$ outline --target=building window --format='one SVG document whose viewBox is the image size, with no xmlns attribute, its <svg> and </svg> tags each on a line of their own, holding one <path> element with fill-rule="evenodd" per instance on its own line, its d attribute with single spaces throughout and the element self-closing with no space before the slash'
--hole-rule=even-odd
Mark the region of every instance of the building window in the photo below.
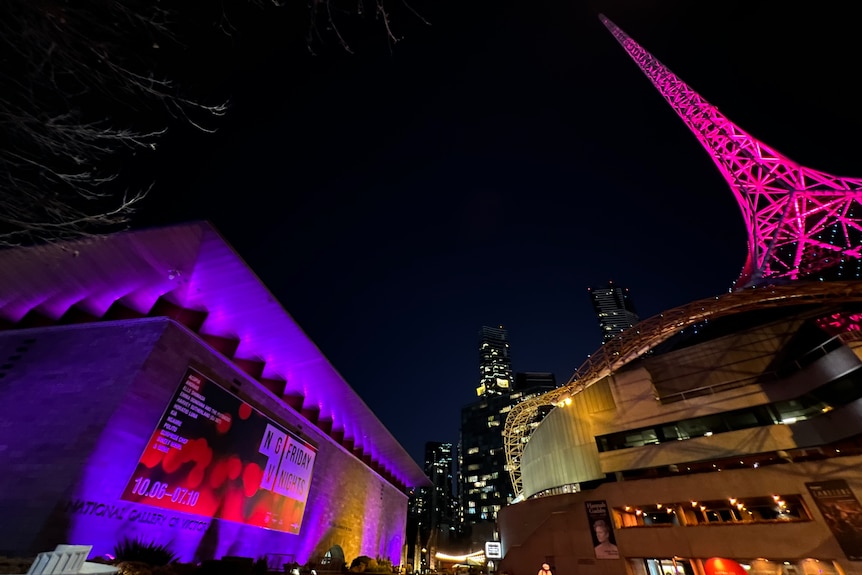
<svg viewBox="0 0 862 575">
<path fill-rule="evenodd" d="M 764 523 L 810 521 L 812 516 L 808 513 L 800 494 L 746 497 L 723 500 L 678 502 L 659 504 L 633 505 L 614 509 L 615 524 L 620 528 L 680 525 L 688 526 L 723 523 Z"/>
<path fill-rule="evenodd" d="M 689 560 L 678 558 L 651 558 L 643 560 L 646 573 L 649 575 L 694 575 L 695 571 L 692 566 Z"/>
<path fill-rule="evenodd" d="M 855 370 L 797 398 L 711 415 L 665 423 L 651 427 L 622 431 L 595 438 L 599 452 L 604 452 L 688 439 L 739 430 L 778 424 L 790 424 L 816 417 L 856 400 L 862 398 L 862 370 Z"/>
</svg>

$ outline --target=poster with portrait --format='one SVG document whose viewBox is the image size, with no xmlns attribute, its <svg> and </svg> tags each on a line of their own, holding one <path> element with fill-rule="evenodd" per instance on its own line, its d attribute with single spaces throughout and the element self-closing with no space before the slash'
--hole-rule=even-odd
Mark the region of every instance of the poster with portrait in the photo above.
<svg viewBox="0 0 862 575">
<path fill-rule="evenodd" d="M 315 448 L 195 370 L 189 368 L 153 433 L 120 497 L 126 501 L 296 534 L 300 531 L 316 456 Z"/>
<path fill-rule="evenodd" d="M 596 559 L 619 559 L 619 551 L 617 547 L 613 530 L 613 525 L 608 507 L 606 501 L 587 501 L 585 503 L 587 516 L 590 528 L 595 555 Z"/>
<path fill-rule="evenodd" d="M 838 479 L 806 483 L 807 487 L 830 530 L 849 560 L 854 561 L 862 561 L 862 507 L 854 494 L 845 480 Z"/>
</svg>

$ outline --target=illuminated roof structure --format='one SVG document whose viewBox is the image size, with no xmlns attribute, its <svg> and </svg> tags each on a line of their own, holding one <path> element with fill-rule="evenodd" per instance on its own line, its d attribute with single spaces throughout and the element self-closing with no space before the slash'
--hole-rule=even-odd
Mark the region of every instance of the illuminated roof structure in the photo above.
<svg viewBox="0 0 862 575">
<path fill-rule="evenodd" d="M 522 493 L 521 456 L 533 430 L 530 423 L 542 406 L 563 406 L 569 398 L 640 357 L 675 335 L 689 327 L 732 315 L 758 310 L 813 304 L 821 302 L 840 303 L 862 303 L 862 282 L 812 282 L 746 289 L 692 302 L 643 320 L 633 328 L 623 332 L 606 343 L 583 363 L 567 383 L 545 394 L 522 402 L 514 406 L 507 417 L 503 433 L 508 467 L 516 495 Z"/>
<path fill-rule="evenodd" d="M 731 188 L 746 221 L 749 239 L 749 252 L 735 291 L 684 305 L 645 320 L 606 343 L 580 366 L 568 383 L 544 395 L 514 405 L 505 423 L 504 437 L 507 465 L 516 495 L 522 495 L 521 458 L 534 427 L 529 424 L 542 406 L 563 406 L 569 398 L 650 351 L 685 328 L 727 316 L 757 310 L 827 301 L 838 304 L 862 302 L 862 282 L 859 274 L 862 264 L 862 179 L 836 177 L 797 164 L 742 131 L 603 15 L 601 20 L 704 146 Z"/>
<path fill-rule="evenodd" d="M 748 256 L 735 287 L 810 277 L 814 279 L 859 279 L 862 254 L 862 179 L 840 177 L 802 166 L 754 138 L 738 127 L 602 14 L 600 19 L 706 149 L 733 192 L 745 220 L 748 236 Z"/>
<path fill-rule="evenodd" d="M 168 316 L 196 333 L 200 338 L 381 475 L 402 488 L 430 484 L 423 471 L 347 383 L 235 251 L 208 222 L 197 222 L 156 229 L 128 232 L 59 243 L 0 251 L 0 329 L 8 329 L 142 317 Z"/>
</svg>

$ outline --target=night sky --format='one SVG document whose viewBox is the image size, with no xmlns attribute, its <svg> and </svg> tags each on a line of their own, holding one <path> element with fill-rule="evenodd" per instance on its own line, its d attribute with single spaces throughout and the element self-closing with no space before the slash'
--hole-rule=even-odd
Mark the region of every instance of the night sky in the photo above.
<svg viewBox="0 0 862 575">
<path fill-rule="evenodd" d="M 729 289 L 745 261 L 745 233 L 735 200 L 705 151 L 599 21 L 602 12 L 744 130 L 801 163 L 840 175 L 862 176 L 862 115 L 857 85 L 862 58 L 853 3 L 750 2 L 437 0 L 414 6 L 431 25 L 402 12 L 392 25 L 403 40 L 390 48 L 380 26 L 350 28 L 352 56 L 328 42 L 312 57 L 274 6 L 261 7 L 261 17 L 236 37 L 242 51 L 230 69 L 231 112 L 213 136 L 176 131 L 165 140 L 153 173 L 157 183 L 134 223 L 135 228 L 202 218 L 213 222 L 348 382 L 418 462 L 426 441 L 457 441 L 461 407 L 474 400 L 479 375 L 477 335 L 481 325 L 504 325 L 509 331 L 514 371 L 551 371 L 563 383 L 600 344 L 600 333 L 586 290 L 611 280 L 628 288 L 642 318 Z"/>
</svg>

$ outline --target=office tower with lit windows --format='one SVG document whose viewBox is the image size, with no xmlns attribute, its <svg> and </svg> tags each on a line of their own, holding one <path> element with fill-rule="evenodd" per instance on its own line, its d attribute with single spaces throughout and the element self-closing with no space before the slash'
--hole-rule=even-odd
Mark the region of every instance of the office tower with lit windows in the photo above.
<svg viewBox="0 0 862 575">
<path fill-rule="evenodd" d="M 505 467 L 506 463 L 502 432 L 506 415 L 511 405 L 509 395 L 487 395 L 462 408 L 461 415 L 459 465 L 459 491 L 463 524 L 470 526 L 483 522 L 495 522 L 498 510 L 513 498 L 513 491 Z"/>
<path fill-rule="evenodd" d="M 521 400 L 526 399 L 525 394 L 529 395 L 536 389 L 552 389 L 556 387 L 556 383 L 555 374 L 548 372 L 517 372 L 515 376 L 514 392 L 522 392 L 516 396 Z"/>
<path fill-rule="evenodd" d="M 413 487 L 408 492 L 408 509 L 406 527 L 407 563 L 414 566 L 414 571 L 421 572 L 421 561 L 422 557 L 421 550 L 426 541 L 422 537 L 421 531 L 425 526 L 427 511 L 428 496 L 427 498 L 428 487 Z"/>
<path fill-rule="evenodd" d="M 464 407 L 461 416 L 461 438 L 459 458 L 459 492 L 461 523 L 470 526 L 486 521 L 493 522 L 500 507 L 511 498 L 511 485 L 505 472 L 505 459 L 502 437 L 502 426 L 509 406 L 513 380 L 507 330 L 502 327 L 483 326 L 479 333 L 479 360 L 480 380 L 476 392 L 480 399 Z"/>
<path fill-rule="evenodd" d="M 629 289 L 616 286 L 613 281 L 609 281 L 605 287 L 588 288 L 593 307 L 598 318 L 604 344 L 620 333 L 636 324 L 639 320 L 636 310 L 629 296 Z"/>
<path fill-rule="evenodd" d="M 514 499 L 514 492 L 507 468 L 502 433 L 507 415 L 513 406 L 522 401 L 547 392 L 556 387 L 554 374 L 545 372 L 524 372 L 509 378 L 514 384 L 511 388 L 495 393 L 486 393 L 479 399 L 462 408 L 461 415 L 459 462 L 459 493 L 461 520 L 463 526 L 472 533 L 476 543 L 495 538 L 497 512 Z M 490 357 L 493 361 L 494 357 L 484 345 L 480 349 L 480 362 L 484 372 L 484 362 Z M 504 331 L 502 337 L 498 338 L 498 345 L 503 344 L 502 349 L 508 350 L 508 341 Z M 482 335 L 494 335 L 493 329 L 483 328 Z M 509 368 L 507 352 L 505 366 Z M 547 413 L 542 412 L 536 422 Z"/>
<path fill-rule="evenodd" d="M 425 446 L 425 471 L 432 483 L 431 487 L 423 488 L 429 492 L 429 503 L 427 507 L 429 519 L 428 524 L 433 528 L 444 526 L 448 529 L 453 523 L 454 498 L 453 485 L 454 477 L 453 472 L 454 464 L 452 443 L 427 442 Z"/>
<path fill-rule="evenodd" d="M 414 511 L 415 530 L 418 536 L 414 538 L 420 546 L 429 550 L 426 555 L 429 559 L 434 557 L 440 547 L 446 548 L 455 527 L 456 505 L 453 489 L 454 473 L 453 443 L 427 442 L 425 446 L 425 472 L 433 485 L 416 490 L 410 499 L 415 503 L 409 507 Z M 424 567 L 433 568 L 436 566 L 430 563 Z"/>
<path fill-rule="evenodd" d="M 480 357 L 480 382 L 476 390 L 478 396 L 500 395 L 509 393 L 512 383 L 512 371 L 509 353 L 508 332 L 502 326 L 496 327 L 483 326 L 480 331 L 479 349 Z"/>
</svg>

